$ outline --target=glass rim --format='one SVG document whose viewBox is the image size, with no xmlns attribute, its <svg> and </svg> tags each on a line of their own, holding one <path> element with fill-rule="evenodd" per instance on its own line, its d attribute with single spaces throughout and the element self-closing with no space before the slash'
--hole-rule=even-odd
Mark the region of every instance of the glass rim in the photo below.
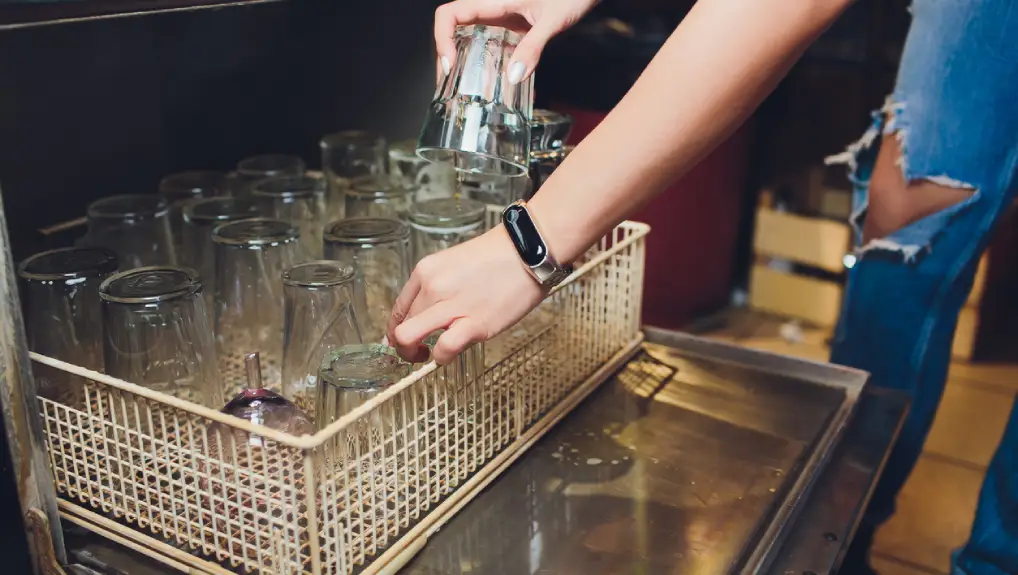
<svg viewBox="0 0 1018 575">
<path fill-rule="evenodd" d="M 326 191 L 326 184 L 324 178 L 305 173 L 301 175 L 286 175 L 272 176 L 257 180 L 250 187 L 252 196 L 264 199 L 274 199 L 291 200 L 312 198 L 317 195 L 324 195 Z"/>
<path fill-rule="evenodd" d="M 158 187 L 158 192 L 169 200 L 184 200 L 192 198 L 201 198 L 214 197 L 226 192 L 228 179 L 225 172 L 214 170 L 188 170 L 167 175 L 160 180 Z"/>
<path fill-rule="evenodd" d="M 122 304 L 135 304 L 158 303 L 184 298 L 202 292 L 202 283 L 196 271 L 191 268 L 178 266 L 145 266 L 119 272 L 108 277 L 99 286 L 99 294 L 101 299 L 106 302 Z M 162 293 L 150 295 L 128 296 L 117 295 L 110 292 L 114 284 L 130 276 L 160 271 L 181 273 L 186 281 Z"/>
<path fill-rule="evenodd" d="M 409 375 L 412 371 L 412 366 L 401 358 L 394 348 L 383 344 L 373 343 L 366 344 L 349 344 L 328 352 L 320 363 L 318 383 L 321 387 L 326 385 L 343 390 L 359 390 L 366 391 L 371 390 L 384 389 L 393 385 Z M 325 376 L 333 369 L 337 361 L 343 357 L 357 353 L 378 353 L 394 360 L 391 366 L 373 381 L 365 377 L 335 375 L 331 378 Z M 387 379 L 384 383 L 378 383 Z"/>
<path fill-rule="evenodd" d="M 396 142 L 390 145 L 389 150 L 389 158 L 398 161 L 412 161 L 416 160 L 423 161 L 427 161 L 417 154 L 417 139 L 408 139 Z"/>
<path fill-rule="evenodd" d="M 290 170 L 297 166 L 301 172 L 306 170 L 306 163 L 303 158 L 294 154 L 272 153 L 266 153 L 245 157 L 238 162 L 234 170 L 240 177 L 289 175 L 294 174 Z M 279 165 L 274 165 L 267 169 L 256 169 L 250 165 L 260 161 L 270 161 L 279 161 L 279 164 L 291 163 L 291 166 Z"/>
<path fill-rule="evenodd" d="M 94 277 L 116 272 L 119 266 L 117 254 L 110 249 L 98 246 L 90 246 L 86 247 L 67 247 L 48 250 L 31 255 L 20 263 L 18 267 L 18 273 L 21 278 L 30 281 L 52 281 Z M 81 269 L 71 270 L 64 272 L 34 272 L 29 270 L 30 266 L 42 259 L 59 254 L 74 252 L 82 254 L 88 252 L 93 252 L 105 258 Z"/>
<path fill-rule="evenodd" d="M 183 219 L 185 223 L 208 223 L 233 221 L 257 216 L 257 204 L 253 201 L 246 198 L 228 197 L 221 197 L 201 198 L 188 203 L 183 207 Z M 248 212 L 234 212 L 230 213 L 218 212 L 214 214 L 206 214 L 198 212 L 199 207 L 213 204 L 243 204 L 248 206 Z"/>
<path fill-rule="evenodd" d="M 532 112 L 529 120 L 530 126 L 542 126 L 559 125 L 567 123 L 571 123 L 573 119 L 571 115 L 553 110 L 547 109 L 541 109 L 535 108 Z"/>
<path fill-rule="evenodd" d="M 292 266 L 283 272 L 282 277 L 284 285 L 295 287 L 333 287 L 352 283 L 355 278 L 355 272 L 353 267 L 336 260 L 322 260 L 305 261 Z M 303 279 L 294 277 L 294 271 L 303 270 L 310 267 L 327 268 L 331 271 L 336 272 L 336 275 L 325 278 Z"/>
<path fill-rule="evenodd" d="M 217 244 L 229 247 L 237 247 L 250 249 L 282 245 L 298 241 L 300 236 L 300 229 L 285 221 L 261 217 L 255 217 L 226 222 L 216 227 L 212 233 L 212 241 Z M 244 225 L 250 226 L 255 223 L 270 224 L 275 229 L 261 235 L 253 235 L 246 237 L 232 237 L 223 235 L 223 232 L 236 231 L 227 228 L 235 227 L 239 228 Z"/>
<path fill-rule="evenodd" d="M 358 246 L 363 245 L 380 245 L 400 242 L 408 240 L 410 236 L 410 229 L 405 223 L 395 218 L 375 217 L 354 217 L 335 221 L 326 226 L 324 230 L 323 238 L 326 243 L 333 244 Z M 376 234 L 352 233 L 342 233 L 343 228 L 352 228 L 356 226 L 378 224 L 380 229 L 383 224 L 388 227 Z"/>
<path fill-rule="evenodd" d="M 348 187 L 344 189 L 344 195 L 354 195 L 357 199 L 372 198 L 396 198 L 411 195 L 414 191 L 415 187 L 405 185 L 393 178 L 386 175 L 371 174 L 352 178 Z M 369 183 L 378 185 L 369 187 Z"/>
<path fill-rule="evenodd" d="M 372 148 L 383 147 L 387 145 L 385 137 L 369 130 L 355 129 L 342 130 L 325 134 L 319 139 L 319 146 L 323 149 L 329 149 L 341 146 L 345 146 L 353 141 L 366 142 Z"/>
<path fill-rule="evenodd" d="M 168 215 L 169 205 L 165 198 L 158 194 L 119 194 L 98 199 L 89 204 L 87 211 L 88 219 L 122 220 L 126 221 L 156 219 Z M 152 206 L 134 206 L 132 210 L 127 206 L 116 209 L 108 209 L 119 202 L 128 203 L 154 202 Z"/>
<path fill-rule="evenodd" d="M 416 152 L 418 156 L 431 163 L 436 163 L 448 165 L 458 172 L 479 175 L 494 176 L 517 177 L 525 175 L 528 171 L 526 164 L 488 153 L 473 151 L 466 151 L 456 148 L 437 146 L 418 146 Z M 471 156 L 491 161 L 501 166 L 512 168 L 512 171 L 483 171 L 459 168 L 457 161 L 448 161 L 441 158 L 441 154 L 449 154 Z"/>
<path fill-rule="evenodd" d="M 452 227 L 457 227 L 467 225 L 474 227 L 483 223 L 487 208 L 486 204 L 470 198 L 454 198 L 437 198 L 415 203 L 410 206 L 407 213 L 407 217 L 410 222 L 421 226 Z M 441 210 L 446 207 L 455 207 L 455 210 Z M 429 212 L 428 208 L 432 208 Z"/>
</svg>

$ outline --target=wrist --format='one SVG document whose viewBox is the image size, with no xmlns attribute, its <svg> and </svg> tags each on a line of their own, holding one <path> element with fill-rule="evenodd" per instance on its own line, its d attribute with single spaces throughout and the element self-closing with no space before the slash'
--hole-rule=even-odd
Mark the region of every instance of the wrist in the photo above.
<svg viewBox="0 0 1018 575">
<path fill-rule="evenodd" d="M 528 202 L 527 206 L 544 241 L 549 254 L 561 266 L 571 265 L 581 254 L 586 248 L 576 246 L 576 233 L 577 221 L 562 210 L 552 202 L 547 200 L 550 194 L 543 195 L 537 194 Z"/>
</svg>

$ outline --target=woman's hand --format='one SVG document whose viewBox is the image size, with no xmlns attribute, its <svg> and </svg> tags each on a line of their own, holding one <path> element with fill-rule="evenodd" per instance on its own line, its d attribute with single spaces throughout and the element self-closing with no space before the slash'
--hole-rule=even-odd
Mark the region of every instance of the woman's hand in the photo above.
<svg viewBox="0 0 1018 575">
<path fill-rule="evenodd" d="M 456 0 L 438 7 L 435 17 L 435 40 L 441 68 L 447 75 L 450 71 L 456 54 L 454 39 L 455 27 L 476 24 L 483 24 L 503 27 L 525 35 L 513 53 L 513 61 L 509 68 L 508 80 L 514 84 L 529 76 L 534 70 L 545 46 L 552 37 L 572 26 L 596 4 L 598 0 Z"/>
<path fill-rule="evenodd" d="M 471 344 L 489 339 L 514 324 L 540 303 L 546 293 L 526 269 L 505 230 L 499 226 L 475 239 L 427 257 L 418 264 L 394 305 L 387 329 L 387 339 L 407 361 L 421 362 L 428 358 L 428 350 L 421 346 L 421 341 L 437 330 L 447 329 L 439 338 L 432 352 L 436 363 L 448 363 Z"/>
</svg>

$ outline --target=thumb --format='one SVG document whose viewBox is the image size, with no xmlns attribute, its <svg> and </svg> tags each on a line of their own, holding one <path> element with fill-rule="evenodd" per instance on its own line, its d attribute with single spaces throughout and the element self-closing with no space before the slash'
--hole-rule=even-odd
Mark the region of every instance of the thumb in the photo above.
<svg viewBox="0 0 1018 575">
<path fill-rule="evenodd" d="M 550 19 L 546 18 L 537 22 L 523 37 L 514 51 L 512 61 L 509 68 L 508 77 L 510 84 L 518 84 L 532 74 L 548 41 L 559 32 L 560 27 L 555 24 L 551 23 Z"/>
</svg>

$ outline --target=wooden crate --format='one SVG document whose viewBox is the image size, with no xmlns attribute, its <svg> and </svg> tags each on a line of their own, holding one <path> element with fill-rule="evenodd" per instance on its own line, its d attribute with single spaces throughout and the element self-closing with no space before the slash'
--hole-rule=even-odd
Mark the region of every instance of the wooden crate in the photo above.
<svg viewBox="0 0 1018 575">
<path fill-rule="evenodd" d="M 754 251 L 758 261 L 751 270 L 750 287 L 750 306 L 756 309 L 803 320 L 820 326 L 831 327 L 836 323 L 840 309 L 843 289 L 839 282 L 787 272 L 768 265 L 763 260 L 772 259 L 788 261 L 833 273 L 844 271 L 844 257 L 849 251 L 851 243 L 851 229 L 847 224 L 823 218 L 816 218 L 775 211 L 764 203 L 757 211 L 754 239 Z"/>
</svg>

